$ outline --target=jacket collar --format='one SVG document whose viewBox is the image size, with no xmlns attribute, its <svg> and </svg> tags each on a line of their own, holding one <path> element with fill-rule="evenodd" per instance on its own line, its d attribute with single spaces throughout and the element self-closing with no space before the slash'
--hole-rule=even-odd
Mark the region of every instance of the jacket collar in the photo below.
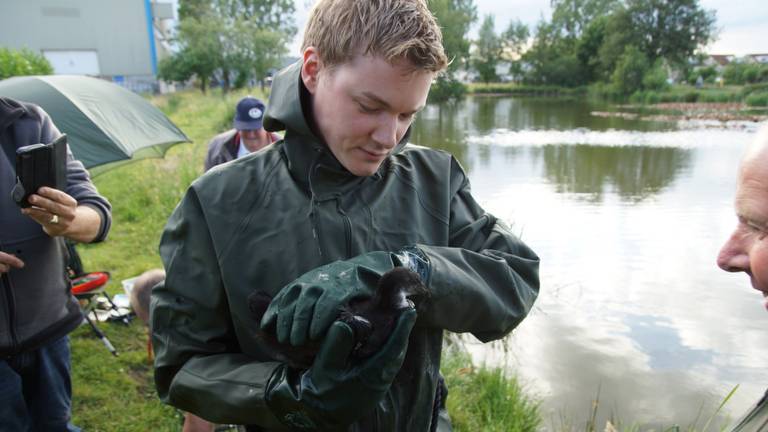
<svg viewBox="0 0 768 432">
<path fill-rule="evenodd" d="M 296 180 L 310 187 L 310 179 L 319 199 L 322 193 L 319 189 L 335 190 L 334 195 L 343 191 L 346 185 L 350 186 L 364 181 L 368 177 L 358 177 L 351 173 L 339 163 L 323 140 L 311 125 L 311 96 L 302 81 L 300 76 L 302 61 L 299 60 L 278 73 L 273 80 L 269 102 L 264 119 L 264 128 L 269 131 L 285 130 L 283 150 L 288 162 L 289 169 Z M 392 152 L 399 153 L 406 144 L 410 135 L 410 128 Z M 377 173 L 370 177 L 379 178 L 390 161 L 386 159 Z"/>
</svg>

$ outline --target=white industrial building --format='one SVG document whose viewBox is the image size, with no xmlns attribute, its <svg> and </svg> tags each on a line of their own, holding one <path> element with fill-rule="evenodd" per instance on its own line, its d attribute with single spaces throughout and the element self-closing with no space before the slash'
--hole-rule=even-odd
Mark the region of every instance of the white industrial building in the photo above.
<svg viewBox="0 0 768 432">
<path fill-rule="evenodd" d="M 170 53 L 166 27 L 174 17 L 173 4 L 149 0 L 0 0 L 0 46 L 13 49 L 25 48 L 43 54 L 53 66 L 55 74 L 82 74 L 105 78 L 138 92 L 156 91 L 159 86 L 156 78 L 158 61 Z"/>
</svg>

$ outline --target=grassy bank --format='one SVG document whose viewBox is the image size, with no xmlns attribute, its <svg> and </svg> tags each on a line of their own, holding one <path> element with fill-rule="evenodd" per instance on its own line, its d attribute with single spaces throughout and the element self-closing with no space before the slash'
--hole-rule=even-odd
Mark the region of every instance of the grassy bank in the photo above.
<svg viewBox="0 0 768 432">
<path fill-rule="evenodd" d="M 688 85 L 674 85 L 662 90 L 654 90 L 638 91 L 629 96 L 617 94 L 611 86 L 599 83 L 584 87 L 570 88 L 566 87 L 509 83 L 466 83 L 467 94 L 488 95 L 563 97 L 587 96 L 591 98 L 604 99 L 619 102 L 628 102 L 636 104 L 677 103 L 728 103 L 739 102 L 751 107 L 768 107 L 768 83 L 746 85 L 742 86 L 706 86 L 698 89 Z"/>
<path fill-rule="evenodd" d="M 157 249 L 160 235 L 166 220 L 190 183 L 201 173 L 207 142 L 214 134 L 230 127 L 234 104 L 244 93 L 225 95 L 214 93 L 204 96 L 196 91 L 150 99 L 158 106 L 189 136 L 193 143 L 178 145 L 169 150 L 165 158 L 139 161 L 106 172 L 96 177 L 95 182 L 99 189 L 113 204 L 113 227 L 108 240 L 102 244 L 78 246 L 86 270 L 110 271 L 113 277 L 107 290 L 113 294 L 122 292 L 120 281 L 134 276 L 150 268 L 161 266 Z M 146 353 L 147 331 L 136 319 L 128 326 L 116 323 L 101 323 L 100 327 L 119 351 L 119 357 L 113 357 L 87 327 L 81 327 L 72 334 L 73 410 L 75 424 L 89 431 L 181 431 L 182 417 L 178 411 L 159 402 L 152 381 L 152 368 Z M 457 431 L 500 430 L 533 431 L 539 421 L 535 403 L 526 398 L 514 379 L 505 377 L 499 369 L 473 368 L 467 356 L 458 352 L 447 356 L 443 369 L 452 390 L 449 400 Z"/>
<path fill-rule="evenodd" d="M 468 94 L 493 95 L 528 96 L 539 96 L 552 97 L 575 96 L 587 94 L 587 87 L 579 87 L 573 88 L 556 86 L 538 85 L 530 85 L 511 83 L 470 83 L 466 85 Z"/>
</svg>

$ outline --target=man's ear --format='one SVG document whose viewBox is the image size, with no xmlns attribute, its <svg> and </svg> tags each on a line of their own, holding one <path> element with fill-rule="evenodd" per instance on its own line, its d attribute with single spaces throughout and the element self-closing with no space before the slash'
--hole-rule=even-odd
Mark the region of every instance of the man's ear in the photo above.
<svg viewBox="0 0 768 432">
<path fill-rule="evenodd" d="M 301 70 L 301 77 L 304 84 L 308 91 L 312 94 L 314 94 L 317 88 L 319 79 L 319 75 L 322 68 L 322 62 L 315 47 L 310 46 L 305 49 L 303 53 L 303 62 Z"/>
</svg>

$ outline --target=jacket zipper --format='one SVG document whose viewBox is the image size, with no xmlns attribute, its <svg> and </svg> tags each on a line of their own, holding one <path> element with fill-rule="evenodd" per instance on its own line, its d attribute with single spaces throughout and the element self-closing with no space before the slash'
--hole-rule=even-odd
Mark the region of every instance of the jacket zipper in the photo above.
<svg viewBox="0 0 768 432">
<path fill-rule="evenodd" d="M 352 230 L 351 223 L 350 219 L 341 207 L 341 198 L 337 198 L 337 212 L 341 215 L 344 222 L 345 232 L 346 254 L 347 259 L 352 257 L 352 239 L 351 241 L 352 234 Z"/>
<path fill-rule="evenodd" d="M 6 273 L 2 274 L 3 288 L 4 304 L 6 304 L 7 308 L 6 312 L 8 316 L 8 326 L 11 337 L 11 353 L 15 353 L 18 345 L 18 338 L 15 325 L 16 321 L 15 316 L 15 299 L 14 297 L 9 277 Z"/>
</svg>

